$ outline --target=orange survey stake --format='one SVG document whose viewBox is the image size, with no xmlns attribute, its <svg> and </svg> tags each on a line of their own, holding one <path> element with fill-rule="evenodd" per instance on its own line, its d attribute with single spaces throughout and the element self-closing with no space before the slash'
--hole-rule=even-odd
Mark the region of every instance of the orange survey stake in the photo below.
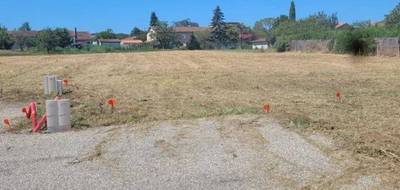
<svg viewBox="0 0 400 190">
<path fill-rule="evenodd" d="M 69 81 L 65 79 L 66 80 L 63 80 L 64 85 L 67 86 L 69 85 Z"/>
<path fill-rule="evenodd" d="M 12 126 L 11 125 L 11 123 L 9 119 L 4 119 L 3 122 L 4 125 L 8 127 Z"/>
<path fill-rule="evenodd" d="M 340 101 L 342 98 L 341 92 L 339 91 L 337 91 L 336 94 L 336 98 Z"/>
<path fill-rule="evenodd" d="M 111 98 L 107 100 L 107 104 L 111 107 L 111 113 L 115 112 L 114 111 L 114 107 L 115 107 L 117 103 L 116 99 L 112 98 Z"/>
<path fill-rule="evenodd" d="M 264 112 L 266 113 L 270 113 L 270 105 L 269 104 L 265 104 L 264 107 Z"/>
</svg>

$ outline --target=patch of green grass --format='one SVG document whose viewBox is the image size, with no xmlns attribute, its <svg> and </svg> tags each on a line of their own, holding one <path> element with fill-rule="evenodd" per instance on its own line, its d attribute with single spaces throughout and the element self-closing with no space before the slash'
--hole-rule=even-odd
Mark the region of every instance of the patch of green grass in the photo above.
<svg viewBox="0 0 400 190">
<path fill-rule="evenodd" d="M 291 125 L 293 125 L 298 128 L 306 128 L 310 127 L 311 121 L 311 119 L 303 115 L 294 115 L 296 116 L 289 117 L 289 121 Z"/>
<path fill-rule="evenodd" d="M 260 107 L 259 109 L 252 107 L 225 107 L 217 111 L 219 116 L 232 115 L 250 114 L 253 114 L 260 113 Z"/>
</svg>

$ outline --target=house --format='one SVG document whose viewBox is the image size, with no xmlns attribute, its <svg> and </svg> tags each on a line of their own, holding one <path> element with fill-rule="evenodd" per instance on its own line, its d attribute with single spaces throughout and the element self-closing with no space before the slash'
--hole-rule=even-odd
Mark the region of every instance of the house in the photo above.
<svg viewBox="0 0 400 190">
<path fill-rule="evenodd" d="M 238 22 L 227 22 L 226 25 L 227 27 L 231 27 L 236 29 L 239 34 L 239 39 L 241 44 L 243 43 L 247 43 L 247 44 L 251 43 L 252 40 L 254 40 L 254 36 L 251 32 L 251 30 L 242 23 Z"/>
<path fill-rule="evenodd" d="M 74 45 L 89 45 L 92 40 L 92 35 L 88 32 L 78 32 L 76 28 L 75 29 L 74 31 L 69 31 L 69 34 L 73 40 Z"/>
<path fill-rule="evenodd" d="M 252 45 L 252 49 L 257 50 L 265 50 L 269 48 L 269 45 L 266 39 L 264 38 L 260 38 L 262 39 L 258 39 L 250 42 Z"/>
<path fill-rule="evenodd" d="M 189 41 L 190 41 L 191 35 L 196 34 L 194 33 L 206 31 L 208 30 L 208 28 L 200 27 L 176 27 L 172 29 L 174 30 L 173 31 L 177 36 L 178 41 L 184 46 L 186 46 Z M 155 28 L 150 28 L 148 33 L 147 36 L 147 42 L 151 42 L 155 40 L 154 35 L 157 32 L 153 29 Z"/>
<path fill-rule="evenodd" d="M 128 37 L 130 38 L 125 38 L 121 40 L 120 45 L 123 47 L 135 46 L 143 44 L 143 41 L 140 40 L 135 37 Z"/>
<path fill-rule="evenodd" d="M 99 39 L 95 41 L 94 40 L 93 45 L 95 45 L 109 47 L 111 47 L 116 48 L 121 47 L 121 40 L 117 39 Z"/>
<path fill-rule="evenodd" d="M 174 32 L 177 36 L 178 41 L 184 46 L 186 46 L 189 42 L 192 35 L 198 32 L 208 31 L 207 30 L 207 28 L 199 27 L 175 27 L 174 30 Z"/>
<path fill-rule="evenodd" d="M 147 38 L 146 42 L 151 42 L 155 41 L 155 37 L 154 36 L 156 32 L 154 28 L 155 27 L 151 27 L 148 32 L 147 35 L 147 36 L 146 40 Z"/>
<path fill-rule="evenodd" d="M 248 32 L 245 32 L 239 35 L 241 41 L 244 42 L 251 42 L 253 40 L 254 36 L 253 34 Z"/>
</svg>

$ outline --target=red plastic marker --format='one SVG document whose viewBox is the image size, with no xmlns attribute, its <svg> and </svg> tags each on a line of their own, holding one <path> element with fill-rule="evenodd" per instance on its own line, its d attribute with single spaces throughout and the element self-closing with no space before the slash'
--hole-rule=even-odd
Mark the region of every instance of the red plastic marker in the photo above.
<svg viewBox="0 0 400 190">
<path fill-rule="evenodd" d="M 111 109 L 113 113 L 114 107 L 115 107 L 117 103 L 116 99 L 112 98 L 111 98 L 107 100 L 107 103 L 110 107 L 111 105 Z"/>
<path fill-rule="evenodd" d="M 63 80 L 64 85 L 67 86 L 69 85 L 69 81 L 65 79 L 66 80 Z"/>
<path fill-rule="evenodd" d="M 336 97 L 338 101 L 341 101 L 342 97 L 341 92 L 339 91 L 336 92 Z"/>
<path fill-rule="evenodd" d="M 265 113 L 270 113 L 270 105 L 269 104 L 265 104 L 263 108 Z"/>
<path fill-rule="evenodd" d="M 9 119 L 4 119 L 3 122 L 4 125 L 9 128 L 11 127 L 11 123 Z"/>
<path fill-rule="evenodd" d="M 33 134 L 34 133 L 40 132 L 39 131 L 42 127 L 47 121 L 47 117 L 46 114 L 43 116 L 42 117 L 36 125 L 32 130 Z"/>
</svg>

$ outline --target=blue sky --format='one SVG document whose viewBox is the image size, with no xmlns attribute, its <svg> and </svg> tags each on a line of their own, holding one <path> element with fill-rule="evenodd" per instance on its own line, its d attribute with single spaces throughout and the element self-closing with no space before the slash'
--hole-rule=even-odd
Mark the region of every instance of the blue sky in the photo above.
<svg viewBox="0 0 400 190">
<path fill-rule="evenodd" d="M 197 22 L 204 26 L 208 25 L 212 16 L 213 9 L 218 5 L 220 5 L 225 15 L 227 21 L 239 21 L 252 26 L 259 18 L 275 17 L 281 14 L 288 14 L 290 0 L 1 0 L 0 7 L 0 24 L 5 26 L 10 29 L 18 28 L 23 22 L 28 21 L 34 29 L 39 29 L 47 27 L 62 27 L 73 28 L 76 26 L 80 30 L 94 32 L 101 31 L 107 28 L 111 28 L 116 32 L 129 32 L 135 26 L 142 28 L 147 28 L 151 11 L 155 11 L 161 20 L 171 22 L 187 18 Z M 387 13 L 395 7 L 399 1 L 397 0 L 295 0 L 298 17 L 301 18 L 311 14 L 322 10 L 328 13 L 337 13 L 341 22 L 350 22 L 367 20 L 378 21 L 382 20 Z"/>
</svg>

